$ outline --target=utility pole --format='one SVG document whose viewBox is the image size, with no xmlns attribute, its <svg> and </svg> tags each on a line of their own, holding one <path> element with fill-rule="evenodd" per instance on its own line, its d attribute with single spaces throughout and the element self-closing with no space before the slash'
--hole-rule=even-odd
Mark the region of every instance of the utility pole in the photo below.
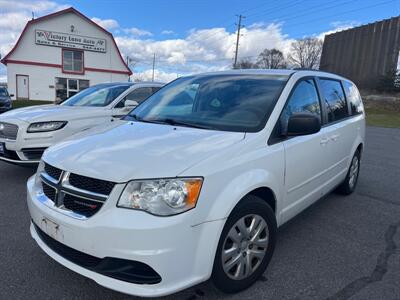
<svg viewBox="0 0 400 300">
<path fill-rule="evenodd" d="M 245 18 L 244 16 L 240 15 L 237 17 L 239 18 L 238 22 L 237 33 L 236 47 L 235 52 L 234 64 L 234 68 L 236 68 L 237 64 L 238 53 L 239 45 L 240 35 L 240 31 L 242 27 L 241 22 L 242 24 L 242 19 Z"/>
<path fill-rule="evenodd" d="M 153 55 L 153 60 L 152 75 L 152 80 L 154 83 L 154 79 L 155 65 L 155 52 Z"/>
</svg>

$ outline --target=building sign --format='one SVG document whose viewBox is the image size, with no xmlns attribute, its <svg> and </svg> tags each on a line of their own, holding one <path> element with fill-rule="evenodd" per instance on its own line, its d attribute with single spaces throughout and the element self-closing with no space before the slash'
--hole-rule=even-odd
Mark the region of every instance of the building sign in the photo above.
<svg viewBox="0 0 400 300">
<path fill-rule="evenodd" d="M 83 50 L 106 53 L 106 40 L 97 38 L 83 36 L 66 33 L 61 33 L 52 31 L 44 30 L 35 30 L 35 44 L 42 45 L 60 47 L 73 48 Z"/>
</svg>

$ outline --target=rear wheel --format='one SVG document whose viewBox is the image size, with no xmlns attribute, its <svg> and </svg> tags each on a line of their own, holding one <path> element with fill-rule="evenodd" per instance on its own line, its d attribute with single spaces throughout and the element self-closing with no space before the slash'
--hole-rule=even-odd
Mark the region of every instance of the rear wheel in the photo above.
<svg viewBox="0 0 400 300">
<path fill-rule="evenodd" d="M 360 166 L 360 152 L 361 151 L 357 150 L 352 159 L 352 161 L 345 179 L 339 187 L 338 187 L 336 191 L 341 194 L 346 195 L 353 193 L 356 187 L 358 181 Z"/>
<path fill-rule="evenodd" d="M 249 195 L 244 198 L 233 211 L 229 217 L 225 225 L 221 235 L 214 263 L 212 279 L 216 287 L 224 292 L 231 293 L 238 292 L 247 288 L 255 282 L 264 272 L 272 256 L 275 247 L 276 233 L 277 228 L 275 216 L 269 205 L 261 199 L 255 196 Z"/>
</svg>

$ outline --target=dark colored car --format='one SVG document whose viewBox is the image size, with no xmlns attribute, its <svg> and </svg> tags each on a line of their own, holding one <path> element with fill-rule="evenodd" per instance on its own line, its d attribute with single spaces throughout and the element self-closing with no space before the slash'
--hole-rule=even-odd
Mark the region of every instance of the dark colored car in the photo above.
<svg viewBox="0 0 400 300">
<path fill-rule="evenodd" d="M 12 108 L 12 102 L 9 94 L 6 87 L 0 86 L 0 113 L 6 112 Z"/>
</svg>

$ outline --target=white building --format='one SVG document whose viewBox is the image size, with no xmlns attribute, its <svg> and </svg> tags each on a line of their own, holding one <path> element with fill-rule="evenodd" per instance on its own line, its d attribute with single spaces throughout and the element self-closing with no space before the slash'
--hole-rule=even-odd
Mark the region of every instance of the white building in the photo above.
<svg viewBox="0 0 400 300">
<path fill-rule="evenodd" d="M 112 34 L 73 8 L 70 8 L 29 21 L 26 25 L 13 49 L 0 61 L 7 66 L 8 87 L 9 93 L 14 95 L 13 99 L 49 100 L 64 99 L 89 86 L 103 82 L 122 81 L 127 81 L 131 72 L 121 55 Z"/>
</svg>

